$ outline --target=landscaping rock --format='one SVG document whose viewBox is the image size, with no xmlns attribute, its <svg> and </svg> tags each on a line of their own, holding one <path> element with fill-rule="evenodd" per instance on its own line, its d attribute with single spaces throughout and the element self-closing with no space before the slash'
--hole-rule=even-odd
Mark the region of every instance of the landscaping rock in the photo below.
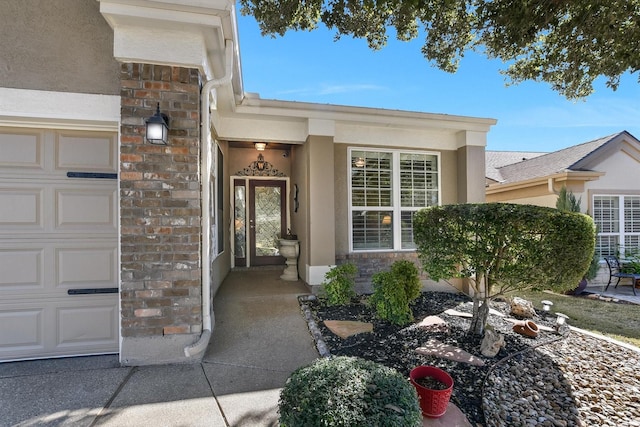
<svg viewBox="0 0 640 427">
<path fill-rule="evenodd" d="M 365 333 L 369 333 L 373 331 L 373 327 L 372 323 L 355 321 L 346 321 L 328 320 L 324 321 L 325 326 L 335 334 L 341 338 L 345 339 L 354 335 Z"/>
<path fill-rule="evenodd" d="M 441 318 L 437 316 L 426 316 L 421 322 L 417 324 L 417 327 L 424 329 L 430 329 L 435 328 L 439 329 L 447 326 L 446 322 Z"/>
<path fill-rule="evenodd" d="M 533 318 L 536 314 L 533 304 L 529 301 L 518 297 L 514 297 L 511 303 L 511 315 L 518 316 L 524 318 Z"/>
<path fill-rule="evenodd" d="M 485 332 L 484 337 L 481 343 L 481 354 L 486 357 L 495 357 L 503 346 L 505 345 L 504 336 L 490 329 L 486 329 Z"/>
<path fill-rule="evenodd" d="M 423 346 L 416 349 L 417 354 L 429 355 L 459 362 L 466 363 L 476 366 L 484 366 L 484 362 L 479 358 L 455 346 L 445 344 L 435 339 L 429 339 Z"/>
</svg>

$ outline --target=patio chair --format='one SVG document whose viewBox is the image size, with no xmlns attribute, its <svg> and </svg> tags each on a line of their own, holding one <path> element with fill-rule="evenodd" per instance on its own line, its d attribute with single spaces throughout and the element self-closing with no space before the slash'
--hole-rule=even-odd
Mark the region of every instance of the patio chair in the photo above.
<svg viewBox="0 0 640 427">
<path fill-rule="evenodd" d="M 616 277 L 617 279 L 616 283 L 614 287 L 616 289 L 619 283 L 622 278 L 630 278 L 632 281 L 632 288 L 634 296 L 636 295 L 636 281 L 640 279 L 640 274 L 632 273 L 627 273 L 623 271 L 620 261 L 617 257 L 613 256 L 605 256 L 604 258 L 606 262 L 609 269 L 609 279 L 605 291 L 606 291 L 611 283 L 613 278 Z"/>
</svg>

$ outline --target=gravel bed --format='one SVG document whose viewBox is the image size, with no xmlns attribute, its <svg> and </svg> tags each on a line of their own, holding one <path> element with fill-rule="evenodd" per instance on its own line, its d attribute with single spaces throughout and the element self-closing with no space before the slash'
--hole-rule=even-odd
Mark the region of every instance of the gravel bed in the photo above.
<svg viewBox="0 0 640 427">
<path fill-rule="evenodd" d="M 376 319 L 363 298 L 343 307 L 329 307 L 320 299 L 301 299 L 301 305 L 322 356 L 337 355 L 358 356 L 396 369 L 408 377 L 409 372 L 414 366 L 427 365 L 436 366 L 448 372 L 454 379 L 452 401 L 463 411 L 473 426 L 603 426 L 640 427 L 640 352 L 579 332 L 566 330 L 563 335 L 541 331 L 537 338 L 529 338 L 513 332 L 511 323 L 498 315 L 490 314 L 489 325 L 505 336 L 505 345 L 494 359 L 480 355 L 480 338 L 468 335 L 469 319 L 442 313 L 449 308 L 471 313 L 471 304 L 467 296 L 445 293 L 425 292 L 412 307 L 416 321 L 433 314 L 446 321 L 446 326 L 423 330 L 413 325 L 398 327 Z M 435 339 L 458 347 L 482 359 L 486 364 L 481 367 L 414 353 L 416 349 L 429 339 Z M 360 334 L 343 340 L 332 333 L 323 324 L 323 320 L 355 320 L 374 323 L 374 333 Z M 553 326 L 556 317 L 540 314 L 532 320 L 540 326 Z M 490 307 L 501 313 L 508 314 L 510 305 L 505 301 L 494 301 Z"/>
</svg>

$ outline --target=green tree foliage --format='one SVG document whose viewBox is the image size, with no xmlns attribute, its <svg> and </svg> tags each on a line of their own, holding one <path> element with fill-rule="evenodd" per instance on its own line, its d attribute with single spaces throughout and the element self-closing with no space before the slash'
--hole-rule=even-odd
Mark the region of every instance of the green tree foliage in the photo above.
<svg viewBox="0 0 640 427">
<path fill-rule="evenodd" d="M 353 357 L 340 356 L 328 359 L 319 359 L 310 365 L 298 369 L 290 376 L 281 392 L 279 402 L 280 426 L 287 427 L 310 426 L 358 427 L 363 426 L 412 427 L 422 426 L 422 417 L 415 388 L 397 371 L 371 361 Z"/>
<path fill-rule="evenodd" d="M 640 38 L 640 0 L 593 0 L 587 1 L 565 0 L 427 0 L 423 1 L 389 0 L 313 0 L 307 1 L 241 0 L 242 13 L 254 15 L 259 24 L 263 34 L 282 35 L 288 30 L 313 30 L 321 22 L 334 31 L 336 39 L 346 35 L 366 39 L 371 49 L 379 49 L 386 44 L 390 27 L 398 39 L 405 41 L 421 37 L 425 40 L 421 50 L 425 58 L 444 71 L 455 72 L 466 51 L 473 50 L 483 53 L 490 58 L 497 58 L 509 65 L 503 72 L 514 83 L 530 80 L 546 82 L 569 99 L 585 97 L 593 92 L 593 80 L 604 75 L 608 86 L 615 90 L 619 84 L 621 75 L 627 71 L 636 72 L 640 67 L 640 50 L 637 42 Z"/>
<path fill-rule="evenodd" d="M 563 185 L 558 195 L 558 199 L 556 201 L 556 208 L 561 211 L 568 212 L 581 212 L 581 199 L 576 199 L 575 195 Z"/>
<path fill-rule="evenodd" d="M 327 296 L 327 303 L 330 305 L 347 305 L 356 294 L 354 289 L 355 285 L 355 277 L 358 271 L 357 267 L 351 263 L 346 263 L 334 267 L 325 274 L 325 281 L 322 283 L 324 291 Z"/>
<path fill-rule="evenodd" d="M 563 185 L 558 195 L 558 198 L 556 202 L 556 209 L 565 212 L 581 212 L 581 199 L 576 199 L 575 195 Z M 585 279 L 590 280 L 594 279 L 597 275 L 598 271 L 600 267 L 599 263 L 600 257 L 595 252 L 595 242 L 594 244 L 594 252 L 592 255 L 591 261 L 588 269 L 584 276 Z M 596 233 L 597 235 L 597 228 Z"/>
<path fill-rule="evenodd" d="M 369 304 L 373 307 L 380 318 L 398 325 L 403 325 L 413 321 L 413 314 L 410 307 L 410 303 L 416 299 L 420 294 L 421 286 L 418 270 L 414 263 L 408 260 L 400 260 L 393 263 L 390 271 L 379 272 L 373 275 L 372 280 L 374 292 L 369 299 Z"/>
<path fill-rule="evenodd" d="M 529 205 L 495 203 L 491 204 L 463 204 L 432 207 L 417 212 L 414 218 L 414 238 L 423 267 L 433 280 L 456 278 L 467 278 L 474 291 L 474 317 L 471 327 L 471 333 L 482 335 L 488 315 L 490 299 L 509 291 L 525 289 L 550 289 L 562 292 L 575 288 L 587 270 L 591 261 L 595 243 L 595 229 L 593 221 L 589 216 L 580 213 L 562 212 L 556 209 Z"/>
</svg>

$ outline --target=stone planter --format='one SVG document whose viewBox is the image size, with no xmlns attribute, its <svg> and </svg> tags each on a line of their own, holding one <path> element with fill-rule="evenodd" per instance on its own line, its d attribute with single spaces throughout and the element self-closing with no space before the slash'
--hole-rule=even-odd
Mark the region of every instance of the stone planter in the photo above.
<svg viewBox="0 0 640 427">
<path fill-rule="evenodd" d="M 283 273 L 280 277 L 281 279 L 291 281 L 298 281 L 298 276 L 297 261 L 299 253 L 299 240 L 279 239 L 279 247 L 280 255 L 286 258 L 286 267 Z"/>
</svg>

